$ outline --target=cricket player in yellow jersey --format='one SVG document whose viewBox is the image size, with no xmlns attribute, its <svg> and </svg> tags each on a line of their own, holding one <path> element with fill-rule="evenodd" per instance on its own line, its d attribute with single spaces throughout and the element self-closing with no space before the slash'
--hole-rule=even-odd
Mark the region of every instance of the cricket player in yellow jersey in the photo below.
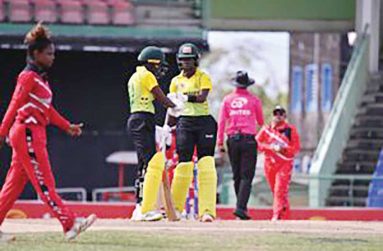
<svg viewBox="0 0 383 251">
<path fill-rule="evenodd" d="M 198 48 L 193 44 L 187 43 L 180 46 L 177 56 L 177 61 L 181 70 L 180 74 L 172 79 L 170 87 L 170 95 L 178 94 L 182 93 L 182 98 L 184 102 L 184 108 L 177 122 L 176 133 L 176 147 L 179 158 L 179 163 L 176 168 L 172 184 L 171 191 L 176 210 L 179 212 L 183 211 L 187 193 L 190 184 L 193 178 L 193 169 L 194 165 L 192 157 L 196 146 L 197 151 L 198 161 L 199 205 L 198 204 L 199 213 L 199 217 L 202 222 L 212 222 L 216 216 L 216 200 L 217 176 L 215 167 L 214 154 L 216 140 L 217 124 L 214 118 L 210 114 L 207 99 L 209 93 L 212 89 L 212 83 L 209 76 L 198 68 L 199 54 Z"/>
<path fill-rule="evenodd" d="M 162 214 L 155 210 L 155 206 L 165 164 L 165 158 L 162 153 L 156 151 L 155 134 L 155 121 L 154 117 L 155 111 L 153 101 L 158 100 L 164 107 L 169 108 L 169 114 L 177 117 L 176 113 L 180 111 L 182 104 L 175 104 L 177 100 L 173 102 L 164 95 L 157 81 L 164 73 L 164 68 L 166 63 L 164 54 L 159 47 L 149 46 L 142 50 L 138 57 L 140 65 L 136 68 L 136 72 L 132 75 L 128 83 L 128 88 L 130 103 L 131 114 L 128 120 L 128 127 L 136 149 L 138 158 L 138 170 L 136 182 L 136 194 L 137 204 L 132 216 L 132 220 L 147 221 L 162 220 Z"/>
</svg>

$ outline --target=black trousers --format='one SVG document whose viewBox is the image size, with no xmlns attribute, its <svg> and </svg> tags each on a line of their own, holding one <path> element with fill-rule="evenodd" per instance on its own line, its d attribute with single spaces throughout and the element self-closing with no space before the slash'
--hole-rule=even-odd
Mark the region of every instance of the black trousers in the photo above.
<svg viewBox="0 0 383 251">
<path fill-rule="evenodd" d="M 228 141 L 227 139 L 228 152 L 233 173 L 234 185 L 235 191 L 237 198 L 237 210 L 247 211 L 247 204 L 251 193 L 252 181 L 254 177 L 255 173 L 257 157 L 257 144 L 254 135 L 247 135 L 235 134 L 237 135 L 229 136 Z"/>
<path fill-rule="evenodd" d="M 193 155 L 195 147 L 197 148 L 197 155 L 199 159 L 205 156 L 214 156 L 216 140 L 217 128 L 217 124 L 215 120 L 212 116 L 208 115 L 209 116 L 182 116 L 178 119 L 177 123 L 176 132 L 176 149 L 179 156 L 179 162 L 188 162 L 192 160 Z"/>
<path fill-rule="evenodd" d="M 133 140 L 135 148 L 137 152 L 138 162 L 137 174 L 135 183 L 136 191 L 136 195 L 137 203 L 140 203 L 142 200 L 143 186 L 144 176 L 149 162 L 156 152 L 155 133 L 155 123 L 154 114 L 143 112 L 138 112 L 130 115 L 128 122 L 128 129 Z"/>
</svg>

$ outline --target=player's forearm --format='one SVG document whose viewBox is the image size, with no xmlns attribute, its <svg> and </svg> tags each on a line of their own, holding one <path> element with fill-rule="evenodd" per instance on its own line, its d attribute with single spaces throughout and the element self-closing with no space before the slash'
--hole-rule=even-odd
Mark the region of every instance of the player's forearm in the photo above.
<svg viewBox="0 0 383 251">
<path fill-rule="evenodd" d="M 68 131 L 70 127 L 70 122 L 62 116 L 59 113 L 53 106 L 51 106 L 49 111 L 50 119 L 51 123 L 59 128 L 64 131 Z"/>
<path fill-rule="evenodd" d="M 195 95 L 186 95 L 188 96 L 188 100 L 186 101 L 193 103 L 204 103 L 207 99 L 209 92 L 209 90 L 202 90 L 201 94 Z"/>
</svg>

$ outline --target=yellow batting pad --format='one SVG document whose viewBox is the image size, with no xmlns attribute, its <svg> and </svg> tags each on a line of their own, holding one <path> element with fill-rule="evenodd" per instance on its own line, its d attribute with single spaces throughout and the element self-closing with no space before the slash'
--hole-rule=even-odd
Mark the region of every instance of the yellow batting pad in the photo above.
<svg viewBox="0 0 383 251">
<path fill-rule="evenodd" d="M 177 166 L 175 170 L 171 188 L 171 192 L 174 203 L 175 209 L 180 212 L 182 212 L 184 208 L 185 203 L 188 190 L 193 178 L 193 171 L 194 163 L 192 162 L 182 162 L 177 165 Z"/>
<path fill-rule="evenodd" d="M 152 158 L 149 162 L 145 176 L 143 186 L 143 193 L 142 208 L 141 210 L 143 214 L 147 213 L 147 212 L 155 210 L 156 206 L 157 198 L 160 186 L 162 180 L 162 176 L 165 165 L 165 158 L 162 152 L 157 152 Z"/>
<path fill-rule="evenodd" d="M 214 158 L 210 156 L 202 157 L 198 162 L 198 178 L 199 190 L 198 194 L 199 200 L 199 214 L 200 218 L 203 214 L 208 214 L 216 218 L 216 204 L 217 182 L 217 175 L 215 167 L 215 163 Z"/>
</svg>

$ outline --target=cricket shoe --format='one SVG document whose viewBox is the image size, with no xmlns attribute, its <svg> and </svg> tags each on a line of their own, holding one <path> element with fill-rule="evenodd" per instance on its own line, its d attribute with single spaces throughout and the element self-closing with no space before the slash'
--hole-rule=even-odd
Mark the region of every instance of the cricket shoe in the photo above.
<svg viewBox="0 0 383 251">
<path fill-rule="evenodd" d="M 85 231 L 96 221 L 97 217 L 95 214 L 91 214 L 86 218 L 76 218 L 73 226 L 69 231 L 65 233 L 65 237 L 67 241 L 73 240 L 81 233 Z"/>
<path fill-rule="evenodd" d="M 16 237 L 14 235 L 6 234 L 0 231 L 0 243 L 8 243 L 16 240 Z"/>
<path fill-rule="evenodd" d="M 143 221 L 143 214 L 141 212 L 141 206 L 140 204 L 136 204 L 135 208 L 130 219 L 132 221 Z"/>
<path fill-rule="evenodd" d="M 248 212 L 241 210 L 237 209 L 232 213 L 241 220 L 249 220 L 252 218 L 246 213 Z"/>
<path fill-rule="evenodd" d="M 202 222 L 212 222 L 214 221 L 214 217 L 209 214 L 205 213 L 206 214 L 203 214 L 200 220 Z"/>
<path fill-rule="evenodd" d="M 175 210 L 176 218 L 177 221 L 184 219 L 186 219 L 184 215 L 182 214 L 184 213 L 179 212 L 181 211 Z"/>
<path fill-rule="evenodd" d="M 142 214 L 142 221 L 158 221 L 163 219 L 163 216 L 161 212 L 156 210 L 152 210 L 154 211 L 150 211 L 144 214 Z"/>
</svg>

